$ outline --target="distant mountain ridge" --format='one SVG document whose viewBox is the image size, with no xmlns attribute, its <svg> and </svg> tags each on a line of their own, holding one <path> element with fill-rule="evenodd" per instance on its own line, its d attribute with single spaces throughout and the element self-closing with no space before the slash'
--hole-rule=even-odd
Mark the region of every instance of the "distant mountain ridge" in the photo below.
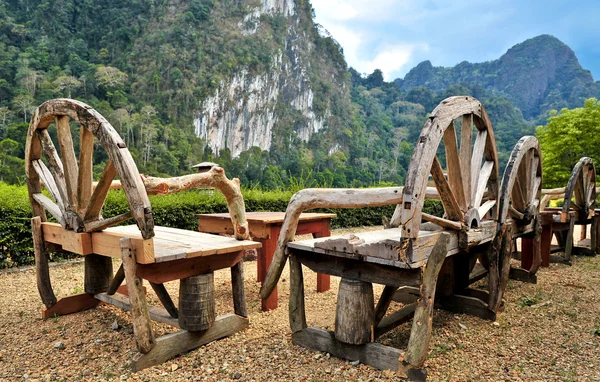
<svg viewBox="0 0 600 382">
<path fill-rule="evenodd" d="M 513 46 L 497 60 L 480 63 L 471 63 L 464 61 L 453 67 L 434 67 L 430 61 L 421 62 L 402 79 L 394 81 L 402 90 L 407 91 L 422 86 L 439 93 L 451 86 L 458 84 L 481 85 L 490 93 L 505 97 L 522 110 L 524 118 L 536 121 L 553 109 L 580 107 L 586 98 L 597 97 L 600 92 L 600 84 L 594 81 L 591 72 L 582 68 L 573 50 L 554 36 L 548 35 L 540 35 Z"/>
</svg>

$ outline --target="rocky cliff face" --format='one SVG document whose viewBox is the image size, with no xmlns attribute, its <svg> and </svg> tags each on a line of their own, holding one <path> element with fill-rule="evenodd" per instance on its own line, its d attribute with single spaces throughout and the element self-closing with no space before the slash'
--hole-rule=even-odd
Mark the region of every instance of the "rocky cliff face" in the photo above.
<svg viewBox="0 0 600 382">
<path fill-rule="evenodd" d="M 287 29 L 285 40 L 279 49 L 272 53 L 271 67 L 268 71 L 256 73 L 251 72 L 246 68 L 239 68 L 234 74 L 220 82 L 214 94 L 200 101 L 194 122 L 195 134 L 204 139 L 214 152 L 228 147 L 234 157 L 254 146 L 268 151 L 271 147 L 274 133 L 281 134 L 281 130 L 289 130 L 289 126 L 280 126 L 291 124 L 290 139 L 297 138 L 307 142 L 314 133 L 328 126 L 328 121 L 332 114 L 327 101 L 316 106 L 314 86 L 318 79 L 317 66 L 327 67 L 330 77 L 326 80 L 333 93 L 346 91 L 345 67 L 337 67 L 325 57 L 314 58 L 315 50 L 314 41 L 319 38 L 310 15 L 305 8 L 297 6 L 293 0 L 262 0 L 262 6 L 254 8 L 240 20 L 237 26 L 244 36 L 259 33 L 266 16 L 275 17 L 283 23 Z M 282 115 L 292 116 L 283 120 Z M 314 64 L 319 59 L 319 65 Z"/>
</svg>

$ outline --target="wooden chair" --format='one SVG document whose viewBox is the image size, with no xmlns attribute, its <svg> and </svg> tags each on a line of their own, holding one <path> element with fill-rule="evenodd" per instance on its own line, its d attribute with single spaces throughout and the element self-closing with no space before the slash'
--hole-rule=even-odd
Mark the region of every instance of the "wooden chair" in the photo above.
<svg viewBox="0 0 600 382">
<path fill-rule="evenodd" d="M 432 315 L 434 306 L 461 313 L 467 313 L 493 320 L 502 307 L 502 299 L 510 273 L 510 259 L 514 237 L 531 235 L 537 237 L 539 199 L 541 188 L 541 158 L 537 141 L 534 137 L 524 137 L 517 146 L 500 185 L 498 174 L 498 162 L 492 125 L 482 104 L 472 97 L 451 97 L 441 102 L 427 120 L 417 143 L 408 170 L 404 187 L 361 189 L 306 189 L 295 194 L 289 203 L 274 257 L 261 290 L 261 297 L 267 297 L 276 284 L 289 257 L 290 289 L 289 316 L 293 342 L 301 346 L 383 369 L 395 370 L 401 376 L 416 379 L 425 378 L 425 362 L 432 330 Z M 342 236 L 292 242 L 299 214 L 303 211 L 315 208 L 354 208 L 389 205 L 398 205 L 387 229 Z M 307 326 L 304 305 L 304 286 L 301 264 L 317 272 L 341 277 L 337 305 L 334 332 Z M 407 351 L 376 343 L 375 339 L 412 318 L 413 322 Z M 442 200 L 444 216 L 433 216 L 422 211 L 425 197 Z M 378 303 L 374 304 L 372 282 L 385 285 Z M 488 290 L 470 288 L 471 283 L 488 276 Z M 406 304 L 401 309 L 386 315 L 392 300 Z M 443 141 L 447 171 L 442 170 L 442 160 L 436 156 Z M 431 175 L 436 188 L 426 187 Z M 455 125 L 461 129 L 459 148 Z"/>
<path fill-rule="evenodd" d="M 581 255 L 593 255 L 600 252 L 599 236 L 600 232 L 600 214 L 596 208 L 596 199 L 597 195 L 595 166 L 592 159 L 588 157 L 582 157 L 573 168 L 566 187 L 542 190 L 544 195 L 541 203 L 542 223 L 543 232 L 542 237 L 542 266 L 547 266 L 551 263 L 558 263 L 571 264 L 572 253 L 576 252 Z M 577 224 L 582 227 L 581 235 L 578 247 L 574 245 L 574 228 Z M 563 199 L 563 205 L 559 207 L 549 207 L 549 202 L 554 199 Z M 591 225 L 591 233 L 590 238 L 586 239 L 587 225 Z M 553 236 L 557 238 L 558 246 L 551 246 Z"/>
<path fill-rule="evenodd" d="M 97 112 L 86 104 L 68 99 L 55 99 L 42 104 L 34 112 L 28 133 L 25 159 L 27 182 L 33 214 L 32 224 L 38 289 L 45 307 L 43 318 L 72 313 L 97 306 L 101 302 L 112 304 L 132 312 L 134 335 L 139 353 L 134 359 L 133 369 L 138 370 L 160 363 L 176 355 L 246 328 L 248 324 L 243 283 L 243 264 L 241 260 L 245 250 L 260 247 L 260 243 L 249 241 L 244 203 L 237 178 L 229 181 L 221 168 L 215 167 L 204 173 L 166 179 L 141 176 L 124 142 L 112 126 Z M 148 194 L 164 194 L 197 187 L 211 187 L 219 189 L 226 198 L 236 238 L 229 238 L 185 230 L 155 226 Z M 48 265 L 48 250 L 70 251 L 85 256 L 85 293 L 57 300 L 52 289 Z M 224 268 L 231 268 L 234 313 L 215 318 L 213 271 Z M 101 214 L 104 201 L 110 188 L 122 188 L 131 210 L 118 216 L 108 217 Z M 94 144 L 102 145 L 109 158 L 98 183 L 92 181 L 92 157 Z M 155 338 L 152 330 L 151 319 L 183 329 L 175 333 Z M 148 307 L 142 281 L 148 280 L 165 308 Z M 178 308 L 173 302 L 163 284 L 180 279 Z M 69 119 L 79 126 L 79 150 L 76 156 Z M 56 126 L 60 156 L 47 130 L 54 120 Z M 112 257 L 123 261 L 117 272 L 113 275 Z M 136 225 L 114 226 L 129 219 L 135 219 Z M 46 222 L 46 211 L 59 222 Z M 42 193 L 42 185 L 46 187 L 51 198 Z M 118 288 L 125 279 L 127 288 Z"/>
</svg>

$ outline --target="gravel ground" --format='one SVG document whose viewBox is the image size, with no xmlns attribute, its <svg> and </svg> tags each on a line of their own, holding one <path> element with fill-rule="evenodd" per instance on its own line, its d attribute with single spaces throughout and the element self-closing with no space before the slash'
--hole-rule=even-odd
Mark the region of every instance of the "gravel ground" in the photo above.
<svg viewBox="0 0 600 382">
<path fill-rule="evenodd" d="M 287 267 L 279 284 L 279 309 L 261 314 L 255 263 L 247 261 L 245 271 L 250 328 L 226 339 L 214 342 L 165 363 L 133 374 L 127 365 L 136 352 L 129 313 L 107 305 L 83 312 L 44 321 L 40 317 L 42 304 L 37 292 L 34 271 L 27 268 L 0 274 L 0 381 L 28 380 L 94 380 L 191 381 L 235 380 L 246 381 L 285 380 L 302 381 L 395 380 L 392 373 L 350 363 L 325 354 L 312 352 L 292 344 L 287 312 L 289 281 Z M 575 258 L 573 266 L 555 265 L 538 271 L 538 285 L 510 281 L 506 297 L 506 309 L 495 323 L 473 317 L 436 310 L 434 316 L 434 330 L 426 366 L 430 381 L 534 381 L 600 381 L 600 256 L 593 258 Z M 305 268 L 306 306 L 308 324 L 333 330 L 338 279 L 332 276 L 332 290 L 316 294 L 316 275 Z M 51 277 L 57 297 L 81 293 L 83 282 L 83 262 L 75 262 L 51 267 Z M 232 312 L 232 305 L 228 269 L 214 273 L 217 314 Z M 410 325 L 405 324 L 379 339 L 384 344 L 402 348 L 407 346 Z M 158 336 L 174 330 L 161 324 L 153 324 Z M 176 299 L 178 283 L 168 283 L 167 287 Z M 152 304 L 160 304 L 149 287 L 148 294 Z M 381 293 L 382 287 L 375 287 L 375 294 Z M 115 320 L 120 327 L 113 331 Z"/>
</svg>

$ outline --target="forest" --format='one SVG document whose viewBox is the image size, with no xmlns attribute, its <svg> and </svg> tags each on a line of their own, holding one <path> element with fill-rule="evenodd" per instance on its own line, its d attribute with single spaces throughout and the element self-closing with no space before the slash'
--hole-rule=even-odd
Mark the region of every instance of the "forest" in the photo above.
<svg viewBox="0 0 600 382">
<path fill-rule="evenodd" d="M 328 83 L 318 83 L 315 109 L 322 101 L 338 116 L 339 123 L 315 134 L 307 143 L 288 134 L 289 127 L 298 121 L 283 110 L 275 143 L 268 151 L 255 147 L 235 157 L 226 149 L 213 153 L 205 141 L 195 136 L 192 123 L 196 101 L 213 93 L 219 82 L 241 67 L 259 73 L 269 69 L 274 53 L 282 49 L 288 20 L 279 13 L 262 14 L 260 33 L 244 36 L 226 30 L 248 12 L 253 2 L 188 0 L 175 10 L 165 0 L 147 0 L 102 2 L 97 0 L 11 0 L 0 3 L 0 181 L 15 184 L 24 184 L 24 148 L 29 119 L 36 106 L 51 98 L 68 97 L 88 103 L 109 120 L 125 140 L 141 172 L 157 176 L 174 176 L 190 172 L 193 164 L 203 161 L 213 161 L 224 167 L 229 175 L 239 177 L 245 187 L 263 189 L 298 189 L 311 186 L 332 187 L 363 187 L 386 184 L 402 184 L 414 146 L 426 117 L 440 101 L 451 95 L 471 95 L 483 101 L 493 123 L 502 169 L 513 146 L 521 136 L 535 134 L 535 125 L 503 94 L 495 92 L 477 83 L 455 83 L 435 91 L 423 85 L 405 89 L 400 81 L 385 82 L 380 69 L 366 75 L 348 67 L 347 76 L 350 100 L 319 98 L 332 93 Z M 310 18 L 301 20 L 314 38 L 315 56 L 326 55 L 345 69 L 341 48 L 332 37 L 317 33 L 318 26 Z M 99 174 L 107 159 L 106 154 L 98 148 L 94 154 L 95 172 Z M 301 1 L 303 7 L 310 10 L 310 3 Z"/>
</svg>

